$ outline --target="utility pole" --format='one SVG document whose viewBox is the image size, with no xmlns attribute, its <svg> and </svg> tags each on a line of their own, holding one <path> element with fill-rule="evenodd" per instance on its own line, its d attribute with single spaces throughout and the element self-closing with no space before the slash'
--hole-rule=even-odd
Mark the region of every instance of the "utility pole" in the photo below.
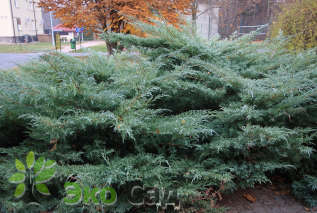
<svg viewBox="0 0 317 213">
<path fill-rule="evenodd" d="M 210 0 L 208 0 L 208 40 L 210 39 L 212 31 L 212 21 L 211 12 L 212 8 L 211 4 L 212 6 L 212 1 Z"/>
<path fill-rule="evenodd" d="M 34 3 L 35 5 L 35 1 L 33 0 L 32 4 L 33 2 L 33 12 L 34 18 L 35 32 L 36 40 L 38 40 L 37 24 L 36 17 L 35 8 Z"/>
<path fill-rule="evenodd" d="M 13 28 L 14 39 L 14 43 L 18 43 L 16 41 L 16 36 L 15 27 L 14 20 L 15 22 L 14 18 L 12 4 L 12 0 L 8 0 L 10 1 L 10 4 L 11 16 Z"/>
<path fill-rule="evenodd" d="M 55 41 L 54 32 L 53 23 L 52 16 L 52 12 L 51 11 L 49 12 L 50 18 L 51 29 L 52 41 L 52 45 L 55 46 Z"/>
</svg>

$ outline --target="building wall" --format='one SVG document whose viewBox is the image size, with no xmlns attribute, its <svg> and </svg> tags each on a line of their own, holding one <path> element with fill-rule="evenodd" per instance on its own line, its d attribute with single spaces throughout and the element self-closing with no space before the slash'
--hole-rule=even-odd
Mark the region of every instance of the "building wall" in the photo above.
<svg viewBox="0 0 317 213">
<path fill-rule="evenodd" d="M 43 34 L 43 24 L 42 13 L 41 9 L 37 5 L 36 0 L 34 0 L 34 11 L 33 9 L 33 0 L 12 0 L 13 8 L 13 13 L 15 24 L 16 35 L 18 36 L 29 35 L 33 36 L 36 35 L 36 30 L 38 34 Z M 35 16 L 34 18 L 34 13 L 35 11 Z"/>
<path fill-rule="evenodd" d="M 47 34 L 40 34 L 42 35 L 38 35 L 38 41 L 41 42 L 52 42 L 52 38 L 51 35 Z"/>
<path fill-rule="evenodd" d="M 11 16 L 10 4 L 9 0 L 1 0 L 0 15 L 0 37 L 12 37 L 13 35 L 13 28 Z"/>
<path fill-rule="evenodd" d="M 197 34 L 202 37 L 206 39 L 209 39 L 215 36 L 218 36 L 219 8 L 216 3 L 219 0 L 198 0 L 198 11 L 197 15 L 196 26 Z M 192 17 L 191 15 L 186 19 L 190 22 L 192 21 Z"/>
<path fill-rule="evenodd" d="M 218 18 L 219 8 L 213 4 L 212 5 L 212 1 L 204 0 L 200 0 L 198 10 L 199 10 L 198 15 L 197 22 L 197 33 L 201 36 L 207 39 L 218 35 Z"/>
<path fill-rule="evenodd" d="M 13 20 L 12 20 L 10 4 L 10 0 L 1 0 L 0 15 L 0 41 L 10 42 L 14 42 L 14 34 L 15 34 L 17 42 L 26 42 L 36 40 L 36 35 L 44 34 L 42 14 L 42 10 L 37 5 L 37 0 L 11 0 L 12 8 Z M 26 34 L 28 37 L 26 38 Z"/>
<path fill-rule="evenodd" d="M 293 0 L 223 0 L 219 13 L 219 33 L 222 38 L 228 37 L 235 32 L 242 34 L 251 32 L 257 29 L 253 27 L 244 27 L 247 26 L 254 26 L 266 24 L 271 24 L 273 20 L 280 10 L 279 8 L 283 5 L 295 1 Z M 256 38 L 261 39 L 265 39 L 266 35 L 260 35 Z M 266 28 L 261 31 L 265 34 L 265 32 L 269 32 L 269 28 Z"/>
<path fill-rule="evenodd" d="M 42 10 L 42 15 L 43 23 L 44 33 L 47 34 L 51 34 L 51 26 L 50 13 L 48 12 L 44 12 L 46 11 Z M 61 21 L 54 16 L 54 13 L 52 13 L 52 22 L 53 26 L 55 26 L 62 23 L 61 22 Z"/>
</svg>

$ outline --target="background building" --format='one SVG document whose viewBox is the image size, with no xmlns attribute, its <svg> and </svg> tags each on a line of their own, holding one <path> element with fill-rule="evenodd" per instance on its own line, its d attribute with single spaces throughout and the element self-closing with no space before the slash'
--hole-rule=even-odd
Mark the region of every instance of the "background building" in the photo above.
<svg viewBox="0 0 317 213">
<path fill-rule="evenodd" d="M 197 33 L 204 38 L 209 39 L 214 36 L 218 36 L 218 32 L 219 14 L 219 5 L 216 0 L 198 0 L 198 11 L 196 23 L 197 29 Z"/>
<path fill-rule="evenodd" d="M 54 14 L 53 12 L 51 16 L 49 12 L 45 12 L 42 8 L 42 15 L 43 23 L 44 33 L 46 34 L 50 34 L 52 33 L 51 26 L 51 17 L 52 19 L 52 25 L 55 26 L 56 26 L 62 23 L 60 20 L 55 18 Z"/>
<path fill-rule="evenodd" d="M 198 10 L 196 20 L 196 26 L 197 34 L 204 38 L 209 39 L 214 36 L 219 36 L 222 38 L 226 38 L 230 36 L 235 32 L 239 35 L 243 35 L 259 29 L 257 28 L 263 28 L 256 38 L 256 39 L 261 40 L 265 39 L 270 32 L 270 26 L 275 18 L 281 10 L 281 7 L 285 4 L 293 2 L 295 0 L 196 0 L 198 4 Z M 192 16 L 188 16 L 189 20 L 192 20 Z"/>
<path fill-rule="evenodd" d="M 262 27 L 263 25 L 267 25 L 268 27 L 263 28 L 260 35 L 259 34 L 258 39 L 265 39 L 269 31 L 269 27 L 276 16 L 280 11 L 280 10 L 283 5 L 294 1 L 295 0 L 223 0 L 219 12 L 219 33 L 222 38 L 228 37 L 236 32 L 241 35 L 248 33 Z"/>
<path fill-rule="evenodd" d="M 65 27 L 61 24 L 59 24 L 55 26 L 54 29 L 53 28 L 55 35 L 57 32 L 60 36 L 60 39 L 65 42 L 69 42 L 70 40 L 76 38 L 74 37 L 78 35 L 77 34 L 75 28 L 71 28 Z"/>
<path fill-rule="evenodd" d="M 0 42 L 7 42 L 11 43 L 16 42 L 24 42 L 37 41 L 44 33 L 42 14 L 42 9 L 37 6 L 37 0 L 1 0 L 0 15 Z"/>
</svg>

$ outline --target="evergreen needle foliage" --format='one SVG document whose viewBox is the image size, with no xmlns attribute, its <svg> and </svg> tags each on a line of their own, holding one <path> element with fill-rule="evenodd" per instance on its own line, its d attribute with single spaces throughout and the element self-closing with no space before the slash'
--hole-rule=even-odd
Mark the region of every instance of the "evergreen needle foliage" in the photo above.
<svg viewBox="0 0 317 213">
<path fill-rule="evenodd" d="M 60 54 L 42 56 L 41 60 L 22 68 L 17 72 L 0 72 L 0 167 L 0 193 L 3 209 L 17 209 L 29 212 L 34 209 L 53 210 L 64 212 L 99 212 L 102 208 L 110 212 L 153 212 L 165 206 L 133 206 L 128 201 L 131 187 L 137 185 L 152 189 L 165 189 L 177 191 L 183 212 L 197 212 L 204 208 L 206 212 L 216 212 L 208 203 L 218 198 L 207 192 L 229 192 L 263 183 L 269 183 L 272 174 L 284 175 L 294 182 L 293 187 L 295 195 L 312 205 L 316 203 L 316 171 L 317 83 L 317 57 L 314 50 L 295 55 L 284 51 L 282 37 L 270 43 L 250 44 L 251 35 L 231 40 L 205 42 L 185 30 L 180 31 L 172 27 L 157 23 L 157 26 L 141 25 L 150 37 L 146 38 L 118 34 L 104 35 L 108 39 L 128 48 L 132 51 L 108 57 L 93 55 L 84 60 Z M 57 176 L 48 186 L 52 195 L 49 200 L 34 194 L 26 194 L 18 203 L 13 198 L 14 186 L 6 181 L 14 172 L 14 158 L 22 159 L 29 150 L 57 162 Z M 89 187 L 111 185 L 118 191 L 118 202 L 112 207 L 79 204 L 70 208 L 63 203 L 64 192 L 63 185 L 69 178 Z M 41 206 L 25 205 L 30 202 L 37 202 Z M 174 208 L 168 208 L 165 212 L 175 212 Z"/>
</svg>

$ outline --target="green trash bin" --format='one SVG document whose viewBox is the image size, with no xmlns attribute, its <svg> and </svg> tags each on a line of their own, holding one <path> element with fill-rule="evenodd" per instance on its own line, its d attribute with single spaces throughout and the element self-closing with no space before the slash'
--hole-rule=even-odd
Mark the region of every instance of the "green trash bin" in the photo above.
<svg viewBox="0 0 317 213">
<path fill-rule="evenodd" d="M 75 39 L 71 39 L 70 41 L 71 49 L 75 49 L 76 51 L 76 40 Z"/>
</svg>

